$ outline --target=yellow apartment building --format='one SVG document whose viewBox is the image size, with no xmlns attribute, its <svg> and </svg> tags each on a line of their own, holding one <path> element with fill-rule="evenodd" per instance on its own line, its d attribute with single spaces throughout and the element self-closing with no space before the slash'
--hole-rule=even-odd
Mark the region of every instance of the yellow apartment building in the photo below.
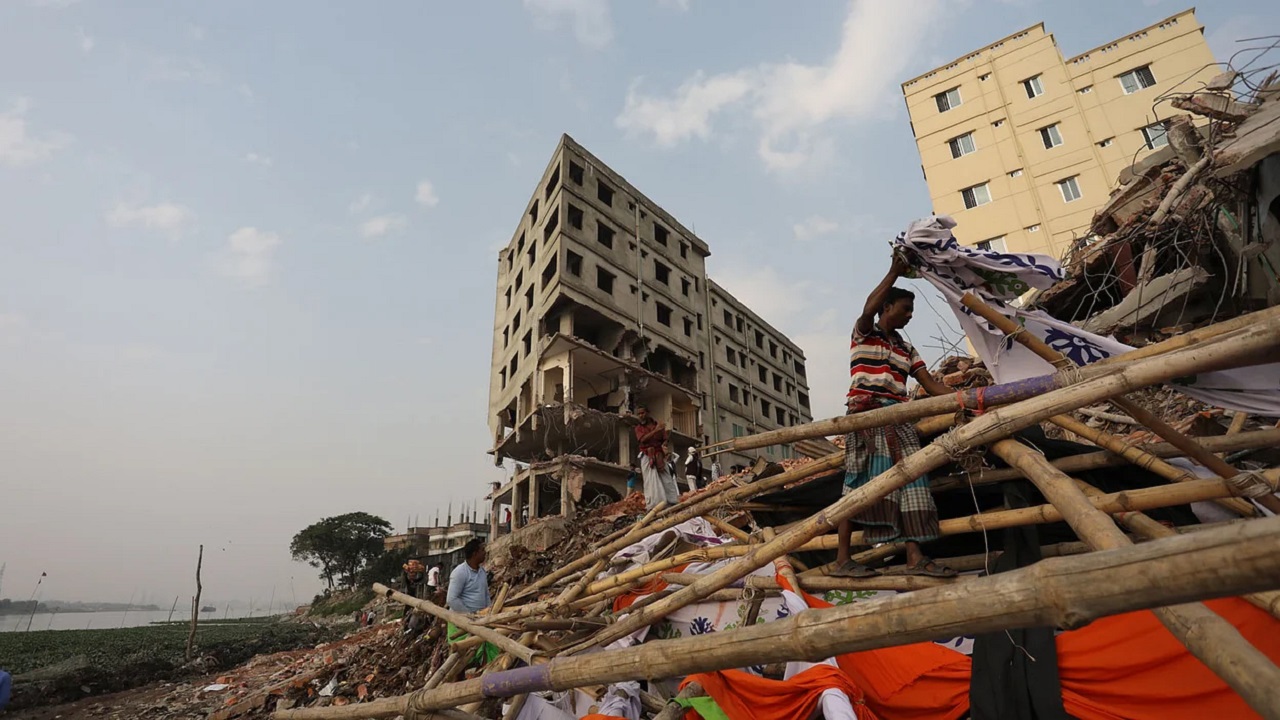
<svg viewBox="0 0 1280 720">
<path fill-rule="evenodd" d="M 1193 8 L 1074 57 L 1065 58 L 1041 22 L 901 84 L 935 213 L 952 215 L 957 221 L 956 237 L 962 244 L 1059 256 L 1078 238 L 1086 236 L 1094 212 L 1105 203 L 1120 171 L 1167 143 L 1162 121 L 1177 113 L 1165 97 L 1170 92 L 1196 89 L 1219 72 Z"/>
</svg>

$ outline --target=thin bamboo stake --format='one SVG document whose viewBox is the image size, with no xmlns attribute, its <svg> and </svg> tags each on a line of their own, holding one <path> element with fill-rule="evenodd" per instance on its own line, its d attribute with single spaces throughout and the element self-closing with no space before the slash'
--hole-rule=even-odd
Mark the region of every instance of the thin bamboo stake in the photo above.
<svg viewBox="0 0 1280 720">
<path fill-rule="evenodd" d="M 1061 415 L 1050 419 L 1054 424 L 1130 461 L 1137 466 L 1172 482 L 1184 482 L 1200 479 L 1194 473 L 1172 465 L 1111 434 L 1092 428 L 1068 415 Z M 1246 501 L 1236 498 L 1228 498 L 1213 502 L 1242 517 L 1254 517 L 1258 515 L 1256 509 Z"/>
<path fill-rule="evenodd" d="M 955 585 L 810 611 L 774 622 L 574 657 L 557 657 L 548 664 L 469 680 L 428 691 L 346 707 L 308 708 L 276 711 L 276 720 L 321 720 L 382 719 L 409 712 L 427 712 L 481 699 L 654 677 L 670 677 L 773 662 L 816 661 L 846 653 L 934 640 L 940 637 L 1044 626 L 1077 629 L 1097 617 L 1266 589 L 1280 585 L 1280 518 L 1264 518 L 1123 548 L 1044 560 L 1032 566 Z"/>
<path fill-rule="evenodd" d="M 491 643 L 528 664 L 534 664 L 535 652 L 517 642 L 488 628 L 477 625 L 467 616 L 436 605 L 430 601 L 418 599 L 391 589 L 380 583 L 374 583 L 373 589 L 377 594 L 405 605 L 419 609 L 435 616 L 484 641 Z"/>
<path fill-rule="evenodd" d="M 792 552 L 819 534 L 831 532 L 840 522 L 856 515 L 884 496 L 963 453 L 968 448 L 998 440 L 1042 420 L 1144 386 L 1203 371 L 1247 364 L 1276 353 L 1280 345 L 1280 317 L 1273 321 L 1218 338 L 1203 346 L 1112 368 L 1104 368 L 1111 374 L 1059 391 L 1050 392 L 1010 406 L 998 408 L 948 433 L 805 521 L 769 542 L 751 548 L 745 556 L 665 599 L 628 616 L 604 630 L 593 641 L 606 645 L 712 593 L 781 555 Z"/>
<path fill-rule="evenodd" d="M 1272 713 L 1272 717 L 1280 717 L 1280 670 L 1262 653 L 1250 644 L 1234 627 L 1199 603 L 1155 608 L 1154 613 L 1181 643 L 1261 714 Z M 1069 477 L 1052 467 L 1044 456 L 1014 440 L 1002 440 L 991 445 L 991 450 L 1008 463 L 1020 468 L 1053 505 L 1058 508 L 1072 529 L 1086 542 L 1100 550 L 1128 547 L 1133 544 L 1108 516 L 1095 508 Z"/>
<path fill-rule="evenodd" d="M 957 578 L 937 578 L 917 576 L 881 576 L 869 578 L 849 578 L 825 576 L 802 576 L 797 576 L 798 587 L 809 592 L 880 590 L 884 591 L 907 592 L 950 585 L 957 582 Z M 743 587 L 750 589 L 763 589 L 774 590 L 781 589 L 781 585 L 773 578 L 755 575 L 745 577 Z M 664 573 L 661 578 L 669 584 L 685 586 L 690 585 L 702 578 L 705 574 L 689 573 Z"/>
<path fill-rule="evenodd" d="M 1231 452 L 1280 445 L 1280 427 L 1242 433 L 1232 436 L 1207 437 L 1202 439 L 1202 446 L 1214 452 Z M 986 484 L 1021 478 L 1023 474 L 1015 468 L 987 469 L 968 475 L 939 476 L 931 481 L 931 489 L 937 491 L 963 487 L 969 484 Z M 1122 465 L 1129 461 L 1109 451 L 1103 451 L 1070 456 L 1051 461 L 1054 467 L 1067 473 L 1073 473 Z M 1137 446 L 1149 455 L 1161 458 L 1179 457 L 1183 452 L 1170 444 L 1162 442 Z"/>
<path fill-rule="evenodd" d="M 510 584 L 505 582 L 504 582 L 499 591 L 492 604 L 490 612 L 495 614 L 501 611 L 506 601 L 510 588 Z"/>
<path fill-rule="evenodd" d="M 1237 411 L 1232 415 L 1232 420 L 1226 433 L 1228 435 L 1235 435 L 1242 432 L 1249 418 L 1249 414 L 1241 411 Z"/>
<path fill-rule="evenodd" d="M 1234 477 L 1239 471 L 1185 435 L 1181 433 L 1143 406 L 1123 396 L 1111 397 L 1111 402 L 1166 441 L 1183 451 L 1188 456 L 1224 479 Z M 1038 338 L 1023 331 L 1021 326 L 984 303 L 971 293 L 967 293 L 961 298 L 965 307 L 989 322 L 1017 342 L 1041 358 L 1058 368 L 1075 365 L 1060 352 L 1050 347 Z M 1257 499 L 1258 503 L 1272 512 L 1280 515 L 1280 499 L 1270 496 L 1264 496 Z M 1062 427 L 1062 418 L 1055 418 L 1049 420 Z"/>
<path fill-rule="evenodd" d="M 748 533 L 711 514 L 707 514 L 702 517 L 723 533 L 741 542 L 748 542 L 750 537 Z"/>
</svg>

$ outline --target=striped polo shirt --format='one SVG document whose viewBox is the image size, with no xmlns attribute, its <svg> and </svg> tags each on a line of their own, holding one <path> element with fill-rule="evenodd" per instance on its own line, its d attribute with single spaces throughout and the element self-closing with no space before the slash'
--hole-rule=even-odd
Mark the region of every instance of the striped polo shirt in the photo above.
<svg viewBox="0 0 1280 720">
<path fill-rule="evenodd" d="M 918 370 L 924 369 L 925 365 L 915 348 L 896 332 L 887 333 L 878 327 L 868 334 L 861 334 L 855 325 L 852 335 L 850 367 L 851 383 L 847 398 L 851 399 L 858 395 L 869 395 L 890 398 L 899 401 L 907 401 L 907 379 Z"/>
</svg>

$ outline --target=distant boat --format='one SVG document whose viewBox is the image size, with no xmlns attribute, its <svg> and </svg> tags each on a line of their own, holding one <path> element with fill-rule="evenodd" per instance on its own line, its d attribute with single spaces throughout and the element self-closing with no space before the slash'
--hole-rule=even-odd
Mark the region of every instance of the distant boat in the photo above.
<svg viewBox="0 0 1280 720">
<path fill-rule="evenodd" d="M 204 606 L 199 610 L 203 613 L 208 613 L 215 612 L 216 608 L 212 606 Z"/>
</svg>

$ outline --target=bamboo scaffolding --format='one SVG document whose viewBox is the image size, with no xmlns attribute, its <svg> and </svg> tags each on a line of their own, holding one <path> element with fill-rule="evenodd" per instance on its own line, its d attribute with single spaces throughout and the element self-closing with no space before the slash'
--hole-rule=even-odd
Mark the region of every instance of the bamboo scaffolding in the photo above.
<svg viewBox="0 0 1280 720">
<path fill-rule="evenodd" d="M 839 523 L 857 514 L 885 495 L 960 455 L 969 448 L 998 440 L 1042 420 L 1137 388 L 1204 371 L 1253 364 L 1280 353 L 1280 317 L 1273 321 L 1219 337 L 1201 346 L 1105 369 L 1109 374 L 1062 390 L 1046 393 L 1019 403 L 991 411 L 941 437 L 807 520 L 779 535 L 775 540 L 752 547 L 746 555 L 694 584 L 604 629 L 593 641 L 607 645 L 727 585 L 781 555 L 794 551 L 816 536 L 834 530 Z"/>
<path fill-rule="evenodd" d="M 921 399 L 872 412 L 881 413 L 885 410 L 900 409 L 892 420 L 881 420 L 865 426 L 851 419 L 867 415 L 871 412 L 837 417 L 733 439 L 710 445 L 701 450 L 704 457 L 724 452 L 747 450 L 812 438 L 841 435 L 856 429 L 888 424 L 902 424 L 928 417 L 938 432 L 951 422 L 950 418 L 957 410 L 977 408 L 977 390 L 962 391 L 964 408 L 957 405 L 955 396 L 941 396 Z M 1238 331 L 1280 319 L 1280 305 L 1227 320 L 1084 366 L 1079 369 L 1082 379 L 1091 379 L 1117 365 L 1151 358 L 1184 349 L 1197 347 Z M 1003 393 L 992 391 L 1006 385 L 994 385 L 984 389 L 984 403 L 988 408 L 1006 404 L 1014 400 L 1004 400 Z M 910 413 L 904 409 L 915 405 Z M 921 430 L 922 435 L 932 434 Z"/>
<path fill-rule="evenodd" d="M 849 578 L 818 575 L 809 576 L 799 575 L 797 579 L 800 588 L 808 592 L 847 591 L 879 590 L 884 591 L 907 592 L 950 585 L 956 582 L 959 578 L 937 578 L 917 576 L 886 576 L 867 578 Z M 779 590 L 781 586 L 774 578 L 756 575 L 744 577 L 742 584 L 731 586 L 752 589 Z M 688 586 L 701 579 L 705 575 L 696 573 L 664 573 L 661 578 L 670 585 Z"/>
<path fill-rule="evenodd" d="M 574 657 L 558 657 L 544 665 L 491 674 L 437 688 L 353 706 L 283 710 L 273 714 L 279 720 L 325 720 L 382 719 L 408 713 L 423 713 L 484 699 L 637 679 L 677 676 L 774 662 L 817 661 L 837 655 L 952 636 L 1040 626 L 1077 628 L 1098 617 L 1154 607 L 1270 589 L 1280 584 L 1280 518 L 1265 518 L 1117 549 L 1048 559 L 1029 567 L 958 584 L 805 612 L 785 620 Z"/>
<path fill-rule="evenodd" d="M 1202 446 L 1214 452 L 1232 452 L 1280 445 L 1280 427 L 1243 433 L 1232 436 L 1207 437 L 1202 439 Z M 935 491 L 946 490 L 973 485 L 986 484 L 1022 478 L 1023 474 L 1015 468 L 985 469 L 969 475 L 940 476 L 932 480 L 931 489 Z M 1117 466 L 1131 462 L 1109 451 L 1102 451 L 1066 457 L 1051 461 L 1054 467 L 1067 473 L 1072 473 Z M 1138 446 L 1147 454 L 1160 458 L 1181 457 L 1182 451 L 1168 443 L 1155 443 Z"/>
<path fill-rule="evenodd" d="M 1181 450 L 1188 456 L 1224 479 L 1234 477 L 1239 471 L 1195 441 L 1178 431 L 1139 403 L 1123 396 L 1115 396 L 1110 401 L 1163 439 Z M 1021 326 L 984 303 L 971 293 L 966 293 L 961 299 L 966 308 L 985 319 L 1012 339 L 1055 367 L 1075 367 L 1073 363 L 1060 352 L 1051 348 L 1038 338 L 1023 331 Z M 1256 499 L 1258 503 L 1272 512 L 1280 515 L 1280 499 L 1268 495 Z M 1068 417 L 1051 417 L 1050 421 L 1065 429 L 1087 427 Z M 1225 506 L 1246 517 L 1257 514 L 1249 504 L 1242 501 L 1238 504 Z M 1161 465 L 1159 461 L 1142 452 L 1144 464 Z M 1128 446 L 1122 455 L 1129 457 L 1131 453 L 1142 453 L 1132 446 Z M 1169 470 L 1177 471 L 1166 464 L 1162 465 Z"/>
<path fill-rule="evenodd" d="M 1153 613 L 1187 649 L 1232 688 L 1253 708 L 1265 717 L 1280 718 L 1280 670 L 1262 653 L 1250 644 L 1234 627 L 1199 603 L 1155 608 Z M 1060 513 L 1080 538 L 1096 549 L 1103 550 L 1133 546 L 1132 542 L 1107 515 L 1097 509 L 1069 477 L 1050 465 L 1044 456 L 1014 440 L 1002 440 L 991 445 L 991 450 L 1008 463 L 1021 469 Z"/>
<path fill-rule="evenodd" d="M 470 617 L 438 606 L 426 600 L 421 600 L 387 587 L 376 582 L 373 586 L 375 593 L 399 603 L 421 610 L 452 624 L 462 630 L 495 646 L 529 664 L 534 662 L 535 654 L 532 650 L 505 636 L 489 628 L 476 625 Z"/>
</svg>

